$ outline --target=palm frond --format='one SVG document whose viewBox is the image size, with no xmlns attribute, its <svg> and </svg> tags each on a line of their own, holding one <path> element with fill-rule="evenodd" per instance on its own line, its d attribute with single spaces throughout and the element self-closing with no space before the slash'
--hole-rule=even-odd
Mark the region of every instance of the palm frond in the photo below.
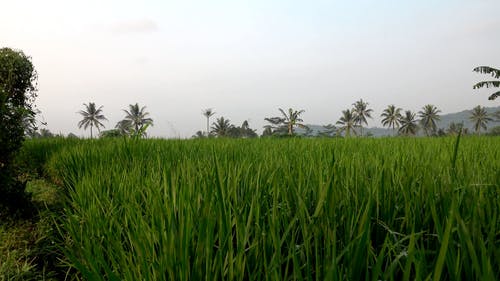
<svg viewBox="0 0 500 281">
<path fill-rule="evenodd" d="M 479 82 L 473 86 L 473 89 L 478 89 L 484 87 L 488 88 L 493 87 L 500 87 L 500 81 L 481 81 L 483 82 Z"/>
<path fill-rule="evenodd" d="M 500 91 L 499 91 L 495 93 L 494 93 L 491 95 L 490 96 L 488 99 L 490 100 L 494 100 L 498 97 L 500 96 Z"/>
<path fill-rule="evenodd" d="M 491 67 L 485 66 L 481 66 L 474 68 L 473 71 L 484 74 L 490 74 L 495 78 L 500 78 L 500 70 Z"/>
<path fill-rule="evenodd" d="M 284 109 L 278 108 L 279 110 L 285 118 L 282 119 L 287 120 L 288 120 L 288 114 L 284 112 L 286 111 L 282 110 Z"/>
<path fill-rule="evenodd" d="M 303 129 L 310 129 L 307 125 L 301 124 L 297 124 L 297 126 Z"/>
<path fill-rule="evenodd" d="M 282 123 L 286 120 L 284 118 L 278 117 L 273 117 L 269 118 L 264 118 L 264 120 L 269 122 L 274 125 L 277 125 Z"/>
<path fill-rule="evenodd" d="M 83 126 L 85 126 L 85 130 L 86 128 L 85 124 L 87 123 L 87 120 L 85 119 L 82 120 L 78 122 L 78 127 L 81 128 Z"/>
</svg>

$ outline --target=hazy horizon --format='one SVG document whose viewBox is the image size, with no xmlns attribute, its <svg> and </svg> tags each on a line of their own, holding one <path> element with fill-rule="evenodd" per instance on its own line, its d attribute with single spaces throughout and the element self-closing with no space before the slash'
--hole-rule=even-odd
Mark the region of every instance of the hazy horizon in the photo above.
<svg viewBox="0 0 500 281">
<path fill-rule="evenodd" d="M 0 19 L 0 47 L 19 49 L 31 57 L 38 74 L 39 93 L 36 103 L 48 128 L 55 133 L 89 136 L 90 132 L 77 127 L 83 103 L 93 102 L 103 107 L 106 129 L 112 129 L 124 116 L 123 109 L 136 102 L 147 107 L 155 124 L 147 132 L 154 137 L 188 137 L 207 127 L 202 109 L 213 108 L 217 113 L 212 119 L 223 116 L 237 126 L 248 119 L 251 127 L 261 132 L 265 117 L 279 116 L 278 108 L 304 109 L 304 123 L 321 125 L 336 122 L 343 111 L 361 98 L 369 103 L 375 117 L 368 125 L 380 127 L 379 116 L 388 104 L 417 112 L 426 104 L 434 104 L 445 114 L 470 109 L 477 105 L 491 107 L 500 106 L 498 100 L 489 102 L 488 97 L 495 89 L 473 90 L 472 85 L 479 81 L 490 80 L 491 76 L 473 73 L 473 67 L 484 65 L 500 68 L 500 37 L 499 1 L 489 0 L 472 1 L 456 0 L 407 2 L 403 1 L 313 1 L 305 3 L 298 1 L 114 1 L 64 1 L 60 0 L 32 1 L 10 1 L 1 5 L 5 12 Z"/>
</svg>

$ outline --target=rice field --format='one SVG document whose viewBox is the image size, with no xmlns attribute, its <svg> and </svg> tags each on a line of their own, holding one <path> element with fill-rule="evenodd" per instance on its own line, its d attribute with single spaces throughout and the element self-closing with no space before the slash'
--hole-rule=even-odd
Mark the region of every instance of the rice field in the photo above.
<svg viewBox="0 0 500 281">
<path fill-rule="evenodd" d="M 500 280 L 500 138 L 485 137 L 457 138 L 254 139 L 164 140 L 68 140 L 30 141 L 25 144 L 25 153 L 55 182 L 64 187 L 68 198 L 60 226 L 65 236 L 64 251 L 70 263 L 87 280 Z"/>
</svg>

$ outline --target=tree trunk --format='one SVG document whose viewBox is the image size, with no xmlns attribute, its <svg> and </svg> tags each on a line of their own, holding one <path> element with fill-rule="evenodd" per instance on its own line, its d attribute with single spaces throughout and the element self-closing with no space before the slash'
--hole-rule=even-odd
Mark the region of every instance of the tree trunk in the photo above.
<svg viewBox="0 0 500 281">
<path fill-rule="evenodd" d="M 92 127 L 93 129 L 93 125 L 91 122 L 90 134 L 91 132 L 91 140 L 93 138 Z"/>
<path fill-rule="evenodd" d="M 207 131 L 206 132 L 208 138 L 209 135 L 209 118 L 207 115 Z"/>
</svg>

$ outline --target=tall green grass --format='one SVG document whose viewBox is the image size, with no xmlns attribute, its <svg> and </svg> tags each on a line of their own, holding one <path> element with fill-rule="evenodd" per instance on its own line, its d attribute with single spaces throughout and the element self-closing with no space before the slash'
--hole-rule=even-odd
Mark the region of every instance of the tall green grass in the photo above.
<svg viewBox="0 0 500 281">
<path fill-rule="evenodd" d="M 500 138 L 470 137 L 458 141 L 453 138 L 319 139 L 201 140 L 99 140 L 74 142 L 57 150 L 46 164 L 51 176 L 66 187 L 69 200 L 64 214 L 62 228 L 67 234 L 65 254 L 87 280 L 431 280 L 500 280 Z M 32 143 L 31 149 L 36 150 L 37 143 Z"/>
</svg>

